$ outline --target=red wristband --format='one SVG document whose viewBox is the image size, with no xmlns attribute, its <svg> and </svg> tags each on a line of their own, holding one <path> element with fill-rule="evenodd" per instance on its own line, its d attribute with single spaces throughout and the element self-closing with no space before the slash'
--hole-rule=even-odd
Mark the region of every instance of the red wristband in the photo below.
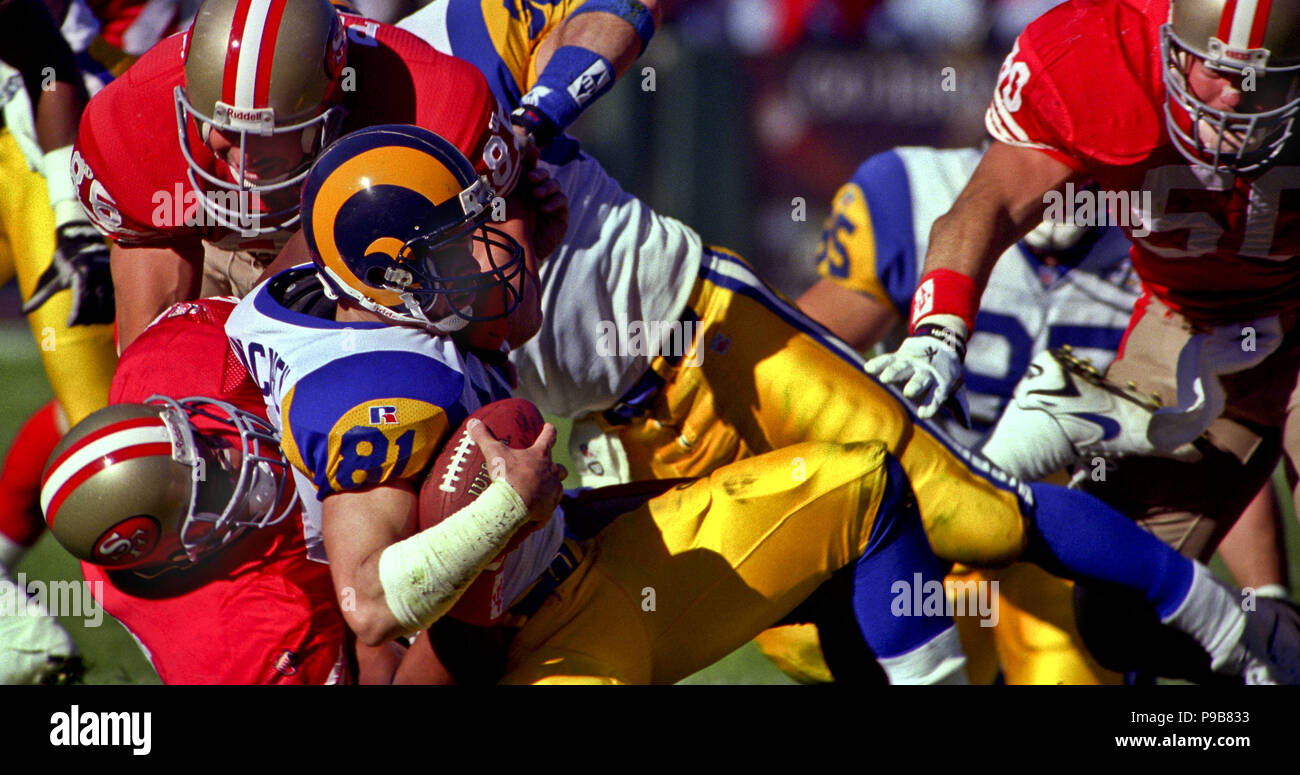
<svg viewBox="0 0 1300 775">
<path fill-rule="evenodd" d="M 980 295 L 972 278 L 961 273 L 945 269 L 938 269 L 930 272 L 923 276 L 913 297 L 909 333 L 914 332 L 918 322 L 926 317 L 937 314 L 950 314 L 960 317 L 966 325 L 968 335 L 974 331 L 974 321 L 979 303 Z"/>
</svg>

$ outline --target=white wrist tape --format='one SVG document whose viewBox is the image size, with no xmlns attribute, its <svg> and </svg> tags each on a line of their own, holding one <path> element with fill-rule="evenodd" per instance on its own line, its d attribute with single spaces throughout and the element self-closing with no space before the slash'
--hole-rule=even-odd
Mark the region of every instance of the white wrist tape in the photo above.
<svg viewBox="0 0 1300 775">
<path fill-rule="evenodd" d="M 69 145 L 45 153 L 42 158 L 42 174 L 45 178 L 49 201 L 55 212 L 55 227 L 61 226 L 73 220 L 87 220 L 82 210 L 72 178 L 71 166 L 73 147 Z"/>
<path fill-rule="evenodd" d="M 388 547 L 381 553 L 378 571 L 387 604 L 397 621 L 409 632 L 425 629 L 450 609 L 488 563 L 504 549 L 513 535 L 529 519 L 527 506 L 513 488 L 503 479 L 498 479 L 471 503 L 436 525 Z"/>
</svg>

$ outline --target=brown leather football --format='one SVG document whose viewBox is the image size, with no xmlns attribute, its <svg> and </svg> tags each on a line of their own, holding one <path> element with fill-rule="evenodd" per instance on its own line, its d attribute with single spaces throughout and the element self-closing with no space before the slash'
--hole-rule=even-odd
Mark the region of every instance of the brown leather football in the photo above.
<svg viewBox="0 0 1300 775">
<path fill-rule="evenodd" d="M 467 426 L 470 419 L 480 419 L 499 442 L 516 449 L 526 449 L 535 442 L 545 423 L 541 414 L 531 402 L 521 398 L 510 398 L 488 404 L 469 415 L 452 434 L 436 459 L 421 489 L 419 501 L 419 529 L 423 530 L 439 523 L 476 499 L 491 482 L 483 453 L 470 437 Z M 502 558 L 537 525 L 530 525 L 519 531 L 505 550 L 489 564 L 447 615 L 472 624 L 487 626 L 500 619 L 508 601 L 501 600 L 502 576 Z"/>
</svg>

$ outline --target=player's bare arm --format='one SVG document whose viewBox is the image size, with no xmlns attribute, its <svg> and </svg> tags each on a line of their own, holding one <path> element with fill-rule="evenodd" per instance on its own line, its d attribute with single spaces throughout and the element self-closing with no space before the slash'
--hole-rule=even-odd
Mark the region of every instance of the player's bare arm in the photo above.
<svg viewBox="0 0 1300 775">
<path fill-rule="evenodd" d="M 916 404 L 918 416 L 928 419 L 945 406 L 965 424 L 968 413 L 963 388 L 963 363 L 967 339 L 973 330 L 980 297 L 998 257 L 1039 222 L 1046 207 L 1044 195 L 1074 178 L 1078 174 L 1063 162 L 1038 150 L 993 142 L 950 211 L 933 224 L 924 270 L 911 307 L 908 336 L 896 352 L 879 356 L 867 363 L 866 370 L 886 383 L 900 386 L 904 397 Z"/>
<path fill-rule="evenodd" d="M 827 278 L 822 278 L 805 292 L 798 300 L 799 307 L 812 318 L 859 351 L 864 351 L 877 345 L 899 321 L 899 316 L 891 304 L 854 291 L 844 287 Z"/>
<path fill-rule="evenodd" d="M 118 348 L 120 352 L 130 345 L 161 312 L 174 303 L 198 298 L 201 289 L 204 254 L 202 244 L 196 241 L 193 245 L 173 248 L 112 246 L 110 255 L 113 284 L 115 289 L 118 331 Z"/>
<path fill-rule="evenodd" d="M 544 147 L 565 130 L 590 103 L 610 90 L 615 80 L 627 71 L 649 43 L 659 22 L 658 4 L 653 0 L 587 0 L 568 15 L 537 47 L 535 67 L 536 80 L 521 98 L 520 105 L 511 115 L 518 133 Z"/>
<path fill-rule="evenodd" d="M 936 270 L 949 270 L 974 278 L 977 289 L 982 291 L 999 256 L 1040 222 L 1046 206 L 1043 195 L 1060 187 L 1076 176 L 1075 171 L 1054 157 L 1035 149 L 1017 147 L 995 141 L 989 147 L 972 177 L 948 213 L 938 218 L 932 226 L 924 270 L 924 276 Z"/>
<path fill-rule="evenodd" d="M 562 46 L 580 46 L 604 57 L 613 65 L 617 77 L 624 75 L 641 53 L 641 40 L 635 27 L 624 19 L 610 12 L 593 12 L 574 15 L 562 22 L 553 33 L 545 38 L 538 48 L 537 61 L 537 72 L 543 72 L 553 53 Z M 659 24 L 661 14 L 658 0 L 641 0 L 642 4 L 652 17 L 655 27 Z"/>
<path fill-rule="evenodd" d="M 72 144 L 76 139 L 78 120 L 87 100 L 86 90 L 72 51 L 59 32 L 58 17 L 53 16 L 41 0 L 20 0 L 6 5 L 0 12 L 0 59 L 11 65 L 21 73 L 34 107 L 36 135 L 42 150 L 48 152 Z M 46 71 L 53 71 L 53 79 L 46 84 Z"/>
<path fill-rule="evenodd" d="M 349 625 L 365 645 L 374 646 L 413 630 L 410 612 L 394 613 L 393 604 L 404 607 L 400 598 L 413 592 L 423 597 L 420 603 L 428 608 L 417 612 L 419 625 L 425 627 L 450 608 L 487 563 L 502 550 L 516 531 L 529 521 L 548 521 L 560 499 L 565 469 L 551 461 L 550 454 L 557 434 L 548 423 L 530 449 L 514 450 L 496 441 L 478 421 L 469 426 L 471 436 L 484 452 L 492 479 L 519 510 L 506 515 L 494 504 L 482 503 L 493 498 L 492 487 L 467 508 L 438 525 L 415 535 L 417 494 L 410 482 L 400 480 L 364 490 L 333 493 L 323 501 L 323 535 L 336 590 Z"/>
</svg>

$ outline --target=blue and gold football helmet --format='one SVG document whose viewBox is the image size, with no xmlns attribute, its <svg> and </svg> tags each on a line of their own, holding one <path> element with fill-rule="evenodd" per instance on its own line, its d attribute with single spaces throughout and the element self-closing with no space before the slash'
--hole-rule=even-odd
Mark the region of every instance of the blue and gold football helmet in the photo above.
<svg viewBox="0 0 1300 775">
<path fill-rule="evenodd" d="M 343 296 L 393 322 L 424 327 L 438 333 L 451 333 L 467 324 L 506 317 L 518 306 L 524 252 L 511 236 L 487 224 L 494 192 L 455 145 L 429 130 L 407 125 L 379 125 L 354 132 L 333 143 L 315 162 L 304 183 L 302 206 L 304 235 L 310 253 L 329 295 Z M 472 255 L 477 245 L 481 258 Z"/>
</svg>

